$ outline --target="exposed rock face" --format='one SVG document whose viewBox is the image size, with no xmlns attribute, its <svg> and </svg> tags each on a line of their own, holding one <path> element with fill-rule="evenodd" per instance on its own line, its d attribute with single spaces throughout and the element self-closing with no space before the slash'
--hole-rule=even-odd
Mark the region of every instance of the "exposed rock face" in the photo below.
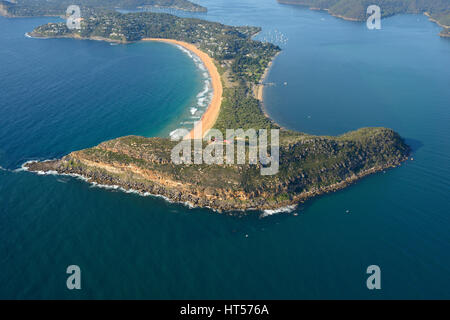
<svg viewBox="0 0 450 320">
<path fill-rule="evenodd" d="M 257 209 L 274 209 L 298 203 L 313 196 L 340 189 L 366 175 L 391 167 L 397 166 L 406 159 L 410 151 L 398 134 L 389 129 L 379 128 L 366 128 L 338 137 L 319 137 L 290 132 L 283 132 L 280 141 L 280 172 L 273 176 L 260 176 L 260 165 L 174 165 L 170 157 L 174 143 L 167 139 L 130 136 L 105 142 L 95 147 L 71 153 L 60 160 L 30 163 L 26 165 L 30 171 L 55 171 L 61 174 L 77 174 L 85 177 L 94 182 L 105 185 L 117 185 L 123 188 L 166 197 L 173 201 L 201 207 L 208 207 L 221 211 Z"/>
</svg>

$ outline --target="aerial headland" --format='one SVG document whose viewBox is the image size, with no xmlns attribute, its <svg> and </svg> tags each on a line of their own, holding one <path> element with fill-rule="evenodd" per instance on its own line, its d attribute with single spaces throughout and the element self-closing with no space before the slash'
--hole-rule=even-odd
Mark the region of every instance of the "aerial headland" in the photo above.
<svg viewBox="0 0 450 320">
<path fill-rule="evenodd" d="M 73 152 L 58 160 L 26 163 L 23 167 L 36 172 L 79 175 L 94 183 L 120 187 L 126 190 L 136 190 L 141 193 L 163 196 L 173 201 L 223 211 L 270 210 L 297 204 L 317 195 L 338 190 L 370 174 L 400 165 L 408 157 L 410 150 L 401 137 L 391 129 L 381 128 L 364 128 L 335 137 L 314 135 L 282 129 L 262 112 L 262 89 L 264 77 L 272 61 L 282 49 L 272 44 L 256 41 L 251 38 L 261 30 L 257 27 L 234 27 L 197 19 L 182 18 L 167 14 L 145 12 L 122 14 L 114 11 L 95 15 L 83 20 L 81 30 L 69 30 L 65 23 L 52 23 L 38 27 L 30 33 L 33 37 L 50 38 L 57 37 L 91 39 L 127 43 L 144 40 L 163 41 L 181 45 L 197 54 L 208 65 L 214 88 L 214 97 L 203 118 L 206 129 L 213 128 L 225 133 L 226 129 L 260 130 L 279 129 L 279 171 L 276 175 L 264 176 L 259 173 L 263 163 L 233 164 L 176 164 L 171 161 L 171 151 L 177 143 L 167 138 L 151 138 L 128 136 L 105 142 L 92 148 Z M 202 145 L 208 145 L 212 141 L 203 141 Z M 244 136 L 235 138 L 249 140 Z M 227 143 L 222 141 L 213 143 Z"/>
</svg>

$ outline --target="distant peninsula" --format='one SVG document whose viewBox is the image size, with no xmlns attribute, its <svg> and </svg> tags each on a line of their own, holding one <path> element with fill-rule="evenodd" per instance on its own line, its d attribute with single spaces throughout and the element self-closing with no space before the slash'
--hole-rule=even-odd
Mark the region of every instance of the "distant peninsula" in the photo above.
<svg viewBox="0 0 450 320">
<path fill-rule="evenodd" d="M 171 151 L 176 143 L 167 138 L 151 138 L 128 136 L 105 142 L 92 148 L 74 152 L 58 160 L 25 163 L 24 167 L 32 172 L 65 174 L 82 176 L 92 183 L 110 186 L 118 186 L 126 190 L 135 190 L 143 194 L 159 195 L 176 202 L 223 211 L 272 210 L 297 204 L 317 195 L 341 189 L 367 175 L 399 165 L 409 157 L 410 149 L 401 137 L 391 129 L 381 128 L 364 128 L 335 137 L 313 135 L 282 129 L 262 112 L 262 103 L 257 94 L 264 84 L 264 76 L 274 57 L 280 52 L 280 48 L 272 44 L 251 39 L 261 28 L 251 26 L 235 27 L 197 19 L 182 18 L 167 14 L 150 12 L 122 14 L 108 13 L 95 15 L 83 20 L 81 30 L 69 30 L 64 23 L 52 23 L 38 27 L 29 35 L 42 38 L 69 38 L 92 39 L 128 43 L 150 38 L 154 40 L 171 39 L 199 49 L 211 59 L 219 75 L 223 90 L 218 115 L 212 126 L 223 132 L 227 129 L 280 129 L 280 165 L 278 174 L 271 176 L 260 175 L 261 163 L 240 165 L 174 164 L 171 160 Z M 202 141 L 204 146 L 212 142 Z"/>
<path fill-rule="evenodd" d="M 47 16 L 65 16 L 67 8 L 71 5 L 76 5 L 80 6 L 83 16 L 98 13 L 104 13 L 110 11 L 114 11 L 119 8 L 124 9 L 164 8 L 195 12 L 207 12 L 207 8 L 186 0 L 12 0 L 8 1 L 4 0 L 0 0 L 0 14 L 7 17 L 24 17 Z"/>
<path fill-rule="evenodd" d="M 382 17 L 388 17 L 397 14 L 407 13 L 412 14 L 424 14 L 428 16 L 430 20 L 436 23 L 443 28 L 442 32 L 438 35 L 442 37 L 449 37 L 450 31 L 450 2 L 447 0 L 276 0 L 282 4 L 286 4 L 306 6 L 314 10 L 326 10 L 332 15 L 346 20 L 355 21 L 365 21 L 368 16 L 366 12 L 367 8 L 371 5 L 380 5 Z"/>
</svg>

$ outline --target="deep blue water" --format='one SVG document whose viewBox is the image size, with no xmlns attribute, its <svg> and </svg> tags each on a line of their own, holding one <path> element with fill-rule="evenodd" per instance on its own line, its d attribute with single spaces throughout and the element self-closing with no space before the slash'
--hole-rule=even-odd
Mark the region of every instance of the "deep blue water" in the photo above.
<svg viewBox="0 0 450 320">
<path fill-rule="evenodd" d="M 364 126 L 385 126 L 397 130 L 414 148 L 414 161 L 409 161 L 399 168 L 371 176 L 342 191 L 310 201 L 296 210 L 299 215 L 287 214 L 261 218 L 256 213 L 241 217 L 217 214 L 205 209 L 190 209 L 158 199 L 96 188 L 76 179 L 11 171 L 30 159 L 49 159 L 117 137 L 129 134 L 165 135 L 183 121 L 202 86 L 201 75 L 189 57 L 170 45 L 151 43 L 113 46 L 100 42 L 68 40 L 41 40 L 24 38 L 24 33 L 52 19 L 0 19 L 0 166 L 9 170 L 0 170 L 0 298 L 376 298 L 450 298 L 449 127 L 450 41 L 438 38 L 439 28 L 422 16 L 408 15 L 383 19 L 381 31 L 367 31 L 363 24 L 348 22 L 302 8 L 282 5 L 270 0 L 203 0 L 198 2 L 209 7 L 209 13 L 196 16 L 230 24 L 262 25 L 263 31 L 257 38 L 278 42 L 284 49 L 275 62 L 267 80 L 276 84 L 266 89 L 265 97 L 267 113 L 284 126 L 315 134 L 338 134 Z M 366 267 L 373 264 L 380 265 L 382 274 L 382 290 L 373 292 L 366 288 Z M 82 291 L 66 290 L 66 266 L 78 264 L 82 271 Z"/>
</svg>

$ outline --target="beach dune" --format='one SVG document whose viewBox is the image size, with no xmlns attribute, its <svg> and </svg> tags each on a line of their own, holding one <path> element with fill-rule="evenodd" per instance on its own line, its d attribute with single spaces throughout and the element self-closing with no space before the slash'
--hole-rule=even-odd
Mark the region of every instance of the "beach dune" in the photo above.
<svg viewBox="0 0 450 320">
<path fill-rule="evenodd" d="M 155 41 L 179 45 L 192 52 L 199 57 L 208 71 L 211 78 L 213 93 L 212 99 L 208 107 L 199 121 L 195 125 L 189 134 L 184 139 L 194 138 L 194 132 L 196 132 L 203 137 L 214 125 L 219 115 L 222 99 L 223 90 L 220 75 L 216 67 L 212 58 L 192 44 L 177 40 L 158 38 L 145 38 L 141 41 Z"/>
</svg>

